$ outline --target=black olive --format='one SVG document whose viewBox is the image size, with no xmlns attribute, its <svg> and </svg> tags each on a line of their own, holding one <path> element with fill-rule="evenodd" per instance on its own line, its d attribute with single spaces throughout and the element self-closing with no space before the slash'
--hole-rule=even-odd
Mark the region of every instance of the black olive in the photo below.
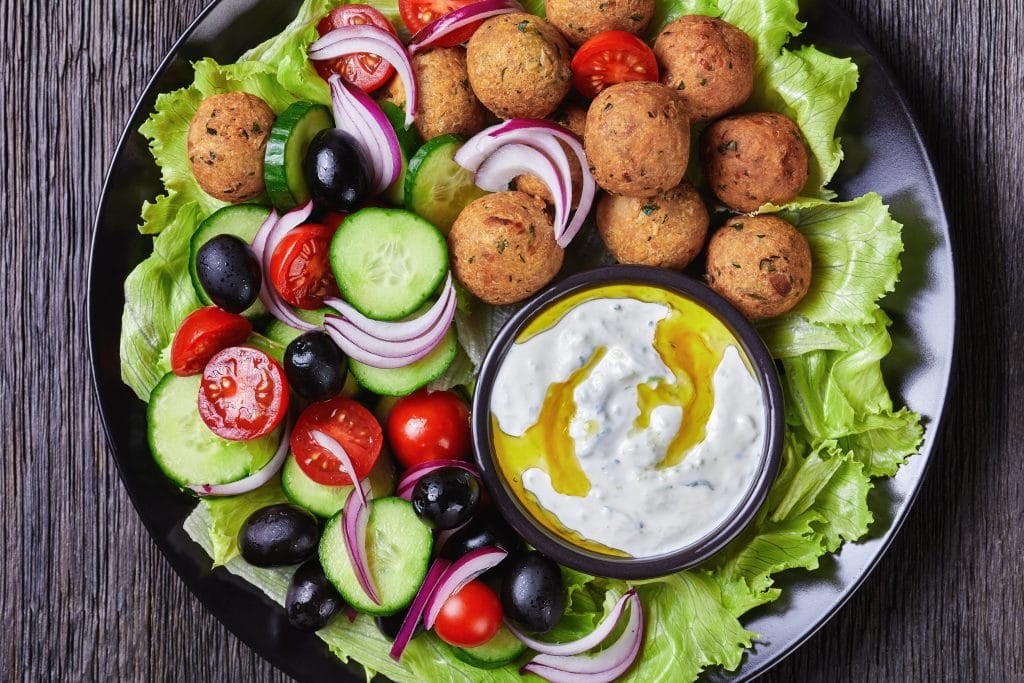
<svg viewBox="0 0 1024 683">
<path fill-rule="evenodd" d="M 365 155 L 358 142 L 349 134 L 339 129 L 326 129 L 318 133 L 311 141 L 304 159 L 303 170 L 313 198 L 320 205 L 335 211 L 352 212 L 367 196 L 370 188 L 368 165 Z"/>
<path fill-rule="evenodd" d="M 408 613 L 408 609 L 399 612 L 393 615 L 376 617 L 375 622 L 378 629 L 385 637 L 392 641 L 395 640 Z M 419 620 L 413 634 L 414 637 L 423 631 L 422 624 L 422 620 Z"/>
<path fill-rule="evenodd" d="M 312 557 L 316 551 L 320 536 L 320 529 L 318 519 L 302 508 L 288 504 L 277 504 L 257 510 L 249 516 L 239 531 L 238 544 L 242 557 L 252 565 L 262 567 L 284 566 L 298 564 Z"/>
<path fill-rule="evenodd" d="M 515 558 L 508 564 L 502 584 L 501 599 L 504 614 L 529 631 L 540 633 L 547 632 L 557 625 L 563 614 L 565 606 L 565 592 L 561 571 L 556 563 L 536 551 L 529 551 Z"/>
<path fill-rule="evenodd" d="M 287 593 L 285 607 L 289 622 L 296 628 L 307 631 L 314 631 L 323 628 L 343 606 L 343 599 L 327 578 L 317 558 L 313 558 L 299 567 L 293 576 Z"/>
<path fill-rule="evenodd" d="M 480 484 L 475 476 L 463 469 L 455 467 L 442 467 L 425 475 L 416 483 L 411 498 L 413 507 L 418 516 L 434 528 L 443 530 L 452 529 L 466 523 L 477 510 L 480 499 Z"/>
<path fill-rule="evenodd" d="M 519 537 L 502 517 L 495 515 L 479 515 L 470 520 L 465 526 L 454 533 L 443 546 L 440 555 L 446 559 L 456 560 L 469 552 L 481 548 L 495 546 L 502 548 L 511 554 L 517 550 L 519 545 Z M 500 566 L 506 564 L 507 559 Z"/>
<path fill-rule="evenodd" d="M 344 385 L 347 373 L 347 363 L 344 355 L 326 333 L 318 331 L 311 331 L 298 336 L 288 344 L 284 356 L 284 369 L 290 386 L 300 395 L 310 401 L 322 401 L 333 397 L 339 393 Z"/>
<path fill-rule="evenodd" d="M 222 309 L 234 313 L 240 313 L 250 307 L 258 297 L 262 281 L 261 269 L 258 261 L 247 243 L 234 235 L 222 234 L 209 239 L 198 251 L 196 258 L 196 273 L 203 289 L 213 303 Z"/>
</svg>

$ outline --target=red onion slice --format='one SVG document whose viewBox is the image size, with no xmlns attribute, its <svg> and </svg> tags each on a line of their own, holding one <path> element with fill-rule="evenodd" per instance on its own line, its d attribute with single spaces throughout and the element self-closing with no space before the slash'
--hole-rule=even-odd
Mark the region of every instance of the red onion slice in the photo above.
<svg viewBox="0 0 1024 683">
<path fill-rule="evenodd" d="M 409 366 L 430 354 L 444 338 L 450 326 L 450 320 L 438 328 L 436 340 L 431 344 L 419 349 L 414 353 L 393 357 L 361 346 L 348 337 L 342 320 L 335 316 L 326 316 L 324 326 L 326 332 L 340 349 L 351 358 L 366 365 L 382 369 L 393 369 Z"/>
<path fill-rule="evenodd" d="M 386 30 L 367 24 L 343 26 L 330 31 L 310 46 L 308 50 L 309 59 L 317 61 L 335 59 L 344 55 L 359 53 L 370 53 L 378 56 L 392 65 L 403 83 L 406 95 L 406 127 L 411 126 L 416 112 L 417 92 L 415 79 L 408 53 L 400 41 Z"/>
<path fill-rule="evenodd" d="M 364 592 L 376 605 L 381 603 L 368 563 L 366 551 L 366 541 L 367 529 L 370 513 L 370 509 L 366 502 L 366 497 L 369 492 L 369 483 L 361 480 L 354 488 L 359 495 L 353 494 L 348 497 L 342 512 L 342 526 L 346 549 L 357 579 Z"/>
<path fill-rule="evenodd" d="M 358 612 L 350 605 L 346 605 L 340 610 L 350 623 L 354 622 L 358 616 Z"/>
<path fill-rule="evenodd" d="M 309 433 L 311 437 L 317 445 L 326 450 L 340 461 L 342 470 L 350 479 L 354 488 L 354 494 L 360 498 L 363 506 L 367 506 L 367 500 L 363 492 L 362 487 L 355 485 L 360 481 L 355 468 L 351 459 L 344 447 L 335 439 L 329 435 L 318 430 L 313 430 Z"/>
<path fill-rule="evenodd" d="M 410 55 L 433 45 L 443 37 L 463 27 L 484 19 L 503 14 L 524 11 L 516 0 L 480 0 L 464 6 L 437 19 L 427 25 L 419 31 L 411 38 L 408 48 Z"/>
<path fill-rule="evenodd" d="M 329 79 L 335 121 L 338 128 L 352 135 L 364 152 L 370 167 L 371 190 L 374 195 L 383 192 L 396 181 L 401 173 L 401 152 L 396 132 L 377 102 L 368 97 L 363 91 L 335 74 Z"/>
<path fill-rule="evenodd" d="M 533 141 L 543 137 L 553 137 L 565 143 L 576 156 L 581 168 L 582 178 L 579 201 L 572 218 L 562 230 L 556 223 L 556 242 L 564 249 L 578 233 L 587 218 L 596 196 L 596 183 L 590 171 L 583 144 L 579 137 L 567 128 L 543 119 L 523 119 L 517 118 L 489 127 L 471 138 L 455 153 L 454 160 L 468 170 L 476 171 L 488 156 L 507 143 L 523 141 L 534 147 Z"/>
<path fill-rule="evenodd" d="M 427 312 L 413 319 L 395 322 L 373 320 L 362 314 L 349 304 L 338 298 L 329 298 L 324 301 L 325 305 L 334 309 L 358 328 L 378 339 L 386 341 L 406 341 L 419 337 L 430 329 L 443 314 L 449 299 L 455 299 L 457 305 L 457 297 L 450 271 L 440 297 Z"/>
<path fill-rule="evenodd" d="M 242 494 L 256 489 L 269 481 L 282 467 L 289 451 L 291 428 L 286 419 L 280 442 L 274 456 L 259 470 L 240 480 L 224 484 L 210 484 L 188 485 L 187 488 L 203 496 L 230 496 Z"/>
<path fill-rule="evenodd" d="M 636 593 L 635 589 L 631 589 L 621 597 L 602 621 L 591 633 L 575 641 L 555 644 L 534 639 L 526 635 L 516 628 L 513 624 L 506 622 L 506 627 L 524 644 L 542 654 L 553 656 L 567 656 L 580 654 L 593 649 L 602 643 L 613 631 L 625 609 L 627 603 Z"/>
<path fill-rule="evenodd" d="M 416 627 L 420 620 L 427 603 L 438 583 L 451 564 L 448 560 L 439 558 L 434 560 L 409 608 L 406 617 L 403 621 L 390 652 L 391 658 L 398 662 L 415 632 Z"/>
<path fill-rule="evenodd" d="M 435 321 L 434 325 L 418 337 L 410 340 L 402 341 L 390 341 L 379 339 L 363 331 L 350 321 L 330 315 L 330 323 L 333 328 L 355 345 L 386 358 L 401 359 L 415 356 L 424 352 L 428 353 L 436 347 L 443 339 L 454 320 L 456 304 L 454 299 L 449 298 L 449 303 L 442 312 L 442 317 Z"/>
<path fill-rule="evenodd" d="M 287 232 L 304 223 L 312 212 L 313 202 L 312 201 L 278 218 L 277 210 L 272 210 L 270 215 L 257 232 L 252 244 L 253 251 L 261 265 L 263 275 L 259 298 L 275 318 L 290 326 L 303 331 L 314 330 L 318 327 L 299 317 L 288 303 L 284 301 L 273 285 L 269 276 L 271 261 L 274 249 Z"/>
<path fill-rule="evenodd" d="M 435 590 L 428 600 L 423 620 L 424 628 L 428 630 L 432 628 L 446 600 L 470 582 L 488 570 L 494 567 L 507 557 L 508 552 L 500 547 L 486 547 L 471 551 L 450 566 L 439 581 Z"/>
<path fill-rule="evenodd" d="M 571 188 L 571 179 L 560 174 L 553 161 L 544 153 L 535 147 L 520 143 L 510 143 L 496 149 L 476 170 L 475 183 L 482 189 L 494 192 L 507 190 L 510 183 L 517 177 L 524 174 L 530 174 L 538 177 L 547 188 L 553 199 L 555 209 L 554 228 L 556 239 L 563 234 L 566 227 L 569 198 L 566 193 L 566 187 Z"/>
<path fill-rule="evenodd" d="M 611 683 L 628 670 L 638 655 L 642 645 L 644 632 L 642 606 L 638 595 L 633 591 L 629 597 L 630 613 L 625 629 L 612 645 L 592 656 L 578 655 L 569 656 L 539 655 L 522 668 L 520 672 L 529 672 L 544 678 L 552 683 Z"/>
<path fill-rule="evenodd" d="M 421 463 L 407 470 L 398 481 L 395 495 L 406 500 L 410 500 L 412 491 L 419 480 L 427 474 L 443 467 L 454 467 L 462 469 L 479 478 L 480 474 L 476 466 L 466 461 L 446 459 L 440 459 Z"/>
</svg>

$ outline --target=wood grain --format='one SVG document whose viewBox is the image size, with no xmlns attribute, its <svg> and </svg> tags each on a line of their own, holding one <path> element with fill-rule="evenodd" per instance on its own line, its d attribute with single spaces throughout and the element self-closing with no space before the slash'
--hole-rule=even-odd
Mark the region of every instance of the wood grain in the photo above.
<svg viewBox="0 0 1024 683">
<path fill-rule="evenodd" d="M 91 3 L 4 3 L 0 15 L 0 108 L 7 113 L 2 145 L 3 217 L 0 227 L 0 276 L 8 312 L 8 346 L 0 361 L 3 438 L 1 547 L 4 555 L 0 592 L 0 680 L 284 680 L 283 676 L 232 636 L 189 595 L 147 536 L 118 480 L 104 442 L 89 375 L 85 300 L 90 227 L 105 170 L 124 122 L 153 69 L 201 8 L 202 0 L 99 0 Z M 1024 166 L 1024 74 L 1021 0 L 838 0 L 855 15 L 907 91 L 934 155 L 953 226 L 961 287 L 959 352 L 944 440 L 923 493 L 890 553 L 846 608 L 808 643 L 765 678 L 774 681 L 1018 680 L 1024 678 L 1024 655 L 1016 637 L 1024 627 L 1024 586 L 1019 569 L 1024 543 L 1020 529 L 1024 474 L 1024 359 L 1024 254 L 1017 225 L 1023 212 L 1021 171 Z"/>
</svg>

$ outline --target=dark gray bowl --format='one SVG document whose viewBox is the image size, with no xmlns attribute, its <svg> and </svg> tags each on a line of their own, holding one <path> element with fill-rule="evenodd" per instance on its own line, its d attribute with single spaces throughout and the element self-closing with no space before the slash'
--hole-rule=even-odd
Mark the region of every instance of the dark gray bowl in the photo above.
<svg viewBox="0 0 1024 683">
<path fill-rule="evenodd" d="M 761 339 L 747 319 L 723 298 L 701 282 L 674 271 L 643 266 L 611 266 L 577 274 L 561 281 L 540 293 L 521 308 L 501 329 L 483 361 L 474 396 L 472 425 L 474 453 L 486 486 L 502 515 L 529 544 L 561 564 L 590 574 L 627 579 L 642 579 L 665 575 L 700 564 L 734 539 L 752 520 L 764 502 L 778 471 L 782 449 L 784 424 L 782 391 L 774 362 Z M 758 469 L 743 499 L 716 528 L 696 541 L 672 552 L 657 556 L 640 558 L 620 557 L 595 552 L 576 545 L 550 532 L 529 513 L 510 489 L 494 461 L 490 400 L 494 382 L 505 356 L 524 327 L 553 303 L 586 289 L 613 284 L 638 284 L 672 291 L 698 303 L 716 315 L 734 335 L 750 360 L 761 388 L 767 432 Z"/>
</svg>

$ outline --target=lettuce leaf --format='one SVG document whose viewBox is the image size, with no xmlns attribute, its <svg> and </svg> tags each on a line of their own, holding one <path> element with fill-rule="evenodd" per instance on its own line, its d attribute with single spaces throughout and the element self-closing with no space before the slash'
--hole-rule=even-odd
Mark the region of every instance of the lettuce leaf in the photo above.
<svg viewBox="0 0 1024 683">
<path fill-rule="evenodd" d="M 154 112 L 140 128 L 140 132 L 150 140 L 150 149 L 159 168 L 166 193 L 143 205 L 140 231 L 144 234 L 158 233 L 175 220 L 177 213 L 187 204 L 194 203 L 200 208 L 203 217 L 228 204 L 206 194 L 195 180 L 188 157 L 187 144 L 189 125 L 201 101 L 210 95 L 228 92 L 246 92 L 261 97 L 275 113 L 279 113 L 296 99 L 279 84 L 272 69 L 261 62 L 242 62 L 222 66 L 210 58 L 194 63 L 195 79 L 191 86 L 158 96 Z"/>
<path fill-rule="evenodd" d="M 122 380 L 144 401 L 148 402 L 149 395 L 167 369 L 161 353 L 169 344 L 182 319 L 191 311 L 201 306 L 189 276 L 187 265 L 191 235 L 204 215 L 203 209 L 194 202 L 182 206 L 163 230 L 154 240 L 153 253 L 132 270 L 125 282 L 125 303 L 120 341 L 120 357 Z"/>
<path fill-rule="evenodd" d="M 790 37 L 798 35 L 806 25 L 797 18 L 799 8 L 797 0 L 777 0 L 770 2 L 763 0 L 718 0 L 722 19 L 740 28 L 750 36 L 756 45 L 758 71 L 762 73 L 773 63 Z"/>
</svg>

